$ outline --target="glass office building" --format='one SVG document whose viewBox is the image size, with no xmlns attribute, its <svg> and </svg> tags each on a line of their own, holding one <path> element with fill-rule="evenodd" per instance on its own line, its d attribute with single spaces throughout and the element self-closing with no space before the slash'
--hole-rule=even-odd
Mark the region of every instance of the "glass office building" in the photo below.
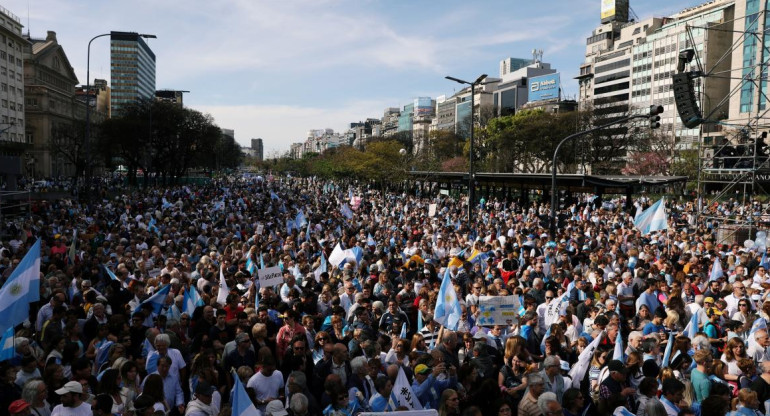
<svg viewBox="0 0 770 416">
<path fill-rule="evenodd" d="M 151 99 L 155 94 L 155 67 L 156 59 L 155 55 L 139 34 L 130 32 L 111 32 L 111 82 L 112 86 L 110 98 L 112 114 L 119 114 L 123 106 L 141 99 Z"/>
</svg>

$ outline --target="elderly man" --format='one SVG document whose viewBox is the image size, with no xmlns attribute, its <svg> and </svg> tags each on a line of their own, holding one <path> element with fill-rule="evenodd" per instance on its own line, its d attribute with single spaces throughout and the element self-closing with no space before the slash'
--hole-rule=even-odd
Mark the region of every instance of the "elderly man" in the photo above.
<svg viewBox="0 0 770 416">
<path fill-rule="evenodd" d="M 559 416 L 563 414 L 563 410 L 561 404 L 560 405 L 561 400 L 557 399 L 555 394 L 551 392 L 546 392 L 539 396 L 537 401 L 537 405 L 541 412 L 545 416 Z"/>
<path fill-rule="evenodd" d="M 518 416 L 541 416 L 544 414 L 540 409 L 538 405 L 538 399 L 545 391 L 545 381 L 542 375 L 538 373 L 533 373 L 527 377 L 529 389 L 519 403 L 518 408 Z M 546 416 L 558 416 L 558 414 L 552 414 Z"/>
<path fill-rule="evenodd" d="M 555 394 L 557 401 L 561 403 L 565 388 L 564 378 L 561 374 L 561 361 L 558 356 L 550 355 L 545 358 L 543 365 L 543 369 L 540 375 L 543 376 L 545 383 L 545 391 Z"/>
<path fill-rule="evenodd" d="M 759 369 L 759 365 L 764 362 L 770 361 L 770 338 L 766 329 L 760 329 L 755 331 L 753 335 L 754 337 L 755 343 L 749 343 L 750 345 L 747 352 L 749 357 L 753 359 Z"/>
<path fill-rule="evenodd" d="M 149 373 L 156 371 L 158 367 L 158 360 L 162 357 L 169 357 L 172 361 L 170 371 L 171 375 L 179 380 L 186 380 L 186 363 L 180 351 L 170 347 L 170 337 L 166 334 L 159 334 L 155 337 L 154 342 L 155 350 L 149 353 L 146 360 L 145 367 L 146 371 Z"/>
</svg>

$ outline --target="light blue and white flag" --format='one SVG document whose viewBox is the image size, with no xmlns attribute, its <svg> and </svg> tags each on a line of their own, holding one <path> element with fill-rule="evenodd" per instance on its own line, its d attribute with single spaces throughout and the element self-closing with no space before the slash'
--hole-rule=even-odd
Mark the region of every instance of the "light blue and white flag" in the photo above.
<svg viewBox="0 0 770 416">
<path fill-rule="evenodd" d="M 661 368 L 667 367 L 669 366 L 675 337 L 675 333 L 671 332 L 669 335 L 668 342 L 666 348 L 664 352 L 663 360 L 661 364 Z"/>
<path fill-rule="evenodd" d="M 370 234 L 368 234 L 367 237 L 367 246 L 375 246 L 377 245 L 372 235 Z"/>
<path fill-rule="evenodd" d="M 683 332 L 684 335 L 691 339 L 693 339 L 698 331 L 699 323 L 698 317 L 699 313 L 694 313 L 691 318 L 689 322 L 685 328 Z"/>
<path fill-rule="evenodd" d="M 300 209 L 295 218 L 295 226 L 298 228 L 307 223 L 305 216 L 302 210 Z"/>
<path fill-rule="evenodd" d="M 724 276 L 724 274 L 721 263 L 720 259 L 717 255 L 713 264 L 712 267 L 709 279 L 709 281 L 714 281 Z"/>
<path fill-rule="evenodd" d="M 451 281 L 450 274 L 447 268 L 442 281 L 436 303 L 434 315 L 434 320 L 442 325 L 446 328 L 451 330 L 456 331 L 461 317 L 461 306 L 453 285 Z"/>
<path fill-rule="evenodd" d="M 231 416 L 251 416 L 259 414 L 256 408 L 246 392 L 246 391 L 237 374 L 233 370 L 232 376 L 235 381 L 233 389 L 232 406 L 232 411 Z"/>
<path fill-rule="evenodd" d="M 200 306 L 204 306 L 204 302 L 197 291 L 194 286 L 190 286 L 188 290 L 186 290 L 184 294 L 183 307 L 183 312 L 189 314 L 191 317 L 196 307 Z"/>
<path fill-rule="evenodd" d="M 402 326 L 400 334 L 400 338 L 402 339 L 406 339 L 407 337 L 407 332 L 406 323 L 402 323 Z"/>
<path fill-rule="evenodd" d="M 348 204 L 343 204 L 340 209 L 341 214 L 346 218 L 349 220 L 353 218 L 353 213 Z"/>
<path fill-rule="evenodd" d="M 750 334 L 753 335 L 754 333 L 760 329 L 767 329 L 767 323 L 765 319 L 763 318 L 757 318 L 753 323 L 750 330 Z M 751 339 L 755 338 L 752 335 Z"/>
<path fill-rule="evenodd" d="M 250 255 L 247 259 L 246 264 L 247 265 L 245 265 L 247 272 L 248 270 L 252 277 L 255 275 L 257 268 L 256 264 L 255 264 L 252 259 Z"/>
<path fill-rule="evenodd" d="M 418 310 L 417 323 L 417 327 L 416 329 L 418 332 L 421 331 L 424 325 L 423 322 L 423 318 L 421 310 Z"/>
<path fill-rule="evenodd" d="M 642 212 L 634 222 L 634 226 L 645 235 L 652 233 L 659 230 L 664 230 L 668 228 L 667 223 L 667 215 L 665 211 L 665 207 L 664 198 L 662 198 L 646 210 Z"/>
<path fill-rule="evenodd" d="M 154 232 L 156 235 L 160 236 L 161 234 L 156 224 L 156 219 L 153 215 L 149 221 L 147 230 L 150 232 Z"/>
<path fill-rule="evenodd" d="M 271 200 L 278 200 L 280 199 L 278 195 L 273 191 L 271 191 L 270 194 Z"/>
<path fill-rule="evenodd" d="M 625 363 L 625 355 L 623 342 L 620 329 L 616 336 L 616 340 L 613 355 L 613 360 L 618 360 Z"/>
<path fill-rule="evenodd" d="M 117 281 L 119 280 L 112 270 L 106 265 L 103 264 L 102 266 L 112 281 L 113 280 Z"/>
<path fill-rule="evenodd" d="M 13 359 L 15 355 L 14 342 L 14 327 L 9 327 L 4 333 L 0 342 L 0 362 L 3 361 Z"/>
<path fill-rule="evenodd" d="M 314 271 L 314 275 L 317 282 L 320 282 L 322 273 L 327 272 L 328 272 L 328 265 L 325 256 L 322 251 L 321 256 L 321 261 L 319 267 Z"/>
<path fill-rule="evenodd" d="M 154 294 L 147 299 L 141 302 L 134 311 L 135 312 L 141 310 L 142 306 L 148 304 L 152 306 L 153 310 L 152 316 L 156 316 L 160 314 L 165 304 L 171 286 L 170 284 L 165 286 L 160 289 Z"/>
<path fill-rule="evenodd" d="M 29 318 L 29 304 L 40 300 L 39 294 L 40 290 L 40 240 L 38 239 L 11 274 L 7 281 L 0 289 L 0 328 L 14 327 Z"/>
<path fill-rule="evenodd" d="M 577 361 L 568 374 L 572 380 L 572 388 L 580 388 L 580 384 L 585 375 L 586 372 L 590 366 L 590 363 L 594 353 L 598 347 L 601 340 L 605 333 L 603 330 L 583 351 L 579 356 Z"/>
<path fill-rule="evenodd" d="M 767 257 L 766 252 L 764 252 L 761 259 L 760 264 L 760 266 L 766 269 L 770 268 L 770 262 L 769 262 Z"/>
</svg>

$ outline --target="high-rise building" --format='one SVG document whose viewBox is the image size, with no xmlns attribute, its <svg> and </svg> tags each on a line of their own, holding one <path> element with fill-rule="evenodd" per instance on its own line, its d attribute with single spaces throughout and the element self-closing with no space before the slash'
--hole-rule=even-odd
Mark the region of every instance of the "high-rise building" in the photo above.
<svg viewBox="0 0 770 416">
<path fill-rule="evenodd" d="M 500 78 L 504 78 L 505 75 L 532 64 L 532 60 L 519 58 L 511 58 L 509 57 L 500 61 Z"/>
<path fill-rule="evenodd" d="M 28 49 L 29 43 L 22 35 L 22 25 L 20 19 L 0 5 L 0 80 L 2 84 L 0 112 L 0 184 L 8 190 L 15 190 L 17 177 L 23 174 L 21 154 L 30 148 L 31 139 L 26 132 L 24 105 L 25 104 L 23 58 L 24 51 Z M 26 163 L 32 160 L 28 157 Z"/>
<path fill-rule="evenodd" d="M 184 107 L 183 100 L 183 94 L 190 91 L 174 90 L 159 90 L 155 92 L 155 100 L 165 102 L 176 104 L 180 107 Z"/>
<path fill-rule="evenodd" d="M 156 59 L 155 55 L 140 34 L 131 32 L 111 32 L 111 108 L 112 114 L 118 114 L 123 106 L 141 99 L 150 99 L 154 97 L 156 89 L 155 80 L 155 65 Z"/>
<path fill-rule="evenodd" d="M 255 139 L 251 139 L 251 148 L 254 152 L 254 154 L 258 161 L 263 161 L 264 159 L 264 154 L 263 141 L 260 137 Z"/>
</svg>

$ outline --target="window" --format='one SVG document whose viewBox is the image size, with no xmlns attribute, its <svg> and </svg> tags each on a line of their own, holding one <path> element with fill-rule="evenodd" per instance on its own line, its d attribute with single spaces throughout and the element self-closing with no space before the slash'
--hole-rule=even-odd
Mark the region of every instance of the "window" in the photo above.
<svg viewBox="0 0 770 416">
<path fill-rule="evenodd" d="M 8 100 L 3 99 L 3 100 L 0 101 L 0 107 L 4 108 L 8 108 Z"/>
</svg>

